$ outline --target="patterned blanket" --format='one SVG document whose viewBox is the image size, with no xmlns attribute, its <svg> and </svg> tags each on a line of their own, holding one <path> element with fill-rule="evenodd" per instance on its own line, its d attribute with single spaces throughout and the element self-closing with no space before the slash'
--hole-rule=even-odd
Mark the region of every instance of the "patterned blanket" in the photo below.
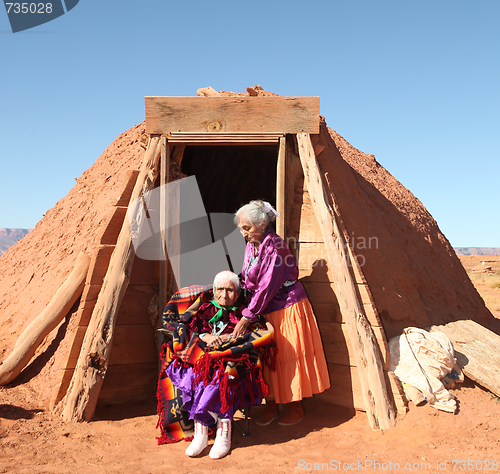
<svg viewBox="0 0 500 474">
<path fill-rule="evenodd" d="M 229 406 L 249 406 L 255 403 L 255 395 L 248 387 L 259 386 L 263 396 L 267 395 L 267 387 L 262 378 L 262 362 L 274 366 L 274 328 L 264 320 L 254 323 L 245 335 L 209 350 L 196 333 L 189 334 L 189 322 L 192 316 L 187 310 L 198 298 L 203 302 L 209 301 L 214 297 L 210 286 L 191 286 L 180 290 L 171 298 L 163 313 L 163 326 L 172 338 L 161 347 L 161 367 L 157 391 L 158 407 L 158 426 L 162 435 L 157 439 L 159 444 L 172 443 L 192 438 L 193 420 L 188 419 L 188 413 L 183 409 L 182 392 L 175 387 L 165 373 L 166 368 L 172 363 L 192 366 L 196 374 L 196 380 L 207 384 L 216 379 L 219 384 L 223 412 Z"/>
</svg>

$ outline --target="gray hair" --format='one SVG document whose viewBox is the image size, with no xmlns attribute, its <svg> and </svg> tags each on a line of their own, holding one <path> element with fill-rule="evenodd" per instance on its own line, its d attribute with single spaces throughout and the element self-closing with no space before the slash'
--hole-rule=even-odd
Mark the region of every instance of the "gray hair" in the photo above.
<svg viewBox="0 0 500 474">
<path fill-rule="evenodd" d="M 213 285 L 214 289 L 219 285 L 227 282 L 231 282 L 234 285 L 235 289 L 238 289 L 240 285 L 240 281 L 238 276 L 234 273 L 226 270 L 227 271 L 222 271 L 217 274 L 214 279 Z"/>
<path fill-rule="evenodd" d="M 276 217 L 274 213 L 270 211 L 266 213 L 264 209 L 264 200 L 251 200 L 248 204 L 244 205 L 237 210 L 235 214 L 234 221 L 237 226 L 238 224 L 238 216 L 243 216 L 251 223 L 255 225 L 260 225 L 261 221 L 265 221 L 265 227 L 268 227 L 271 222 L 275 221 Z"/>
</svg>

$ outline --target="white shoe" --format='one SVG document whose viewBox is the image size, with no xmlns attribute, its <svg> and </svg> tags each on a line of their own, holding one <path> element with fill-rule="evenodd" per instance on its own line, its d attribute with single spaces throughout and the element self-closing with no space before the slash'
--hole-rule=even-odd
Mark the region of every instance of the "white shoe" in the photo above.
<svg viewBox="0 0 500 474">
<path fill-rule="evenodd" d="M 208 445 L 208 427 L 202 424 L 195 420 L 195 424 L 194 433 L 193 439 L 191 443 L 185 451 L 185 454 L 190 457 L 199 455 Z"/>
<path fill-rule="evenodd" d="M 227 419 L 222 419 L 218 418 L 217 427 L 216 438 L 214 443 L 210 451 L 209 456 L 213 459 L 219 459 L 227 455 L 231 447 L 231 435 L 232 429 L 231 420 Z"/>
</svg>

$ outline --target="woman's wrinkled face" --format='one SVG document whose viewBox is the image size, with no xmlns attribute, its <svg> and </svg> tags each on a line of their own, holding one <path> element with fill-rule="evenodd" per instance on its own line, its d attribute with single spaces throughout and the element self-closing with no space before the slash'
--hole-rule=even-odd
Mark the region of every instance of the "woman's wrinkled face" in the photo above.
<svg viewBox="0 0 500 474">
<path fill-rule="evenodd" d="M 247 242 L 251 242 L 255 244 L 260 244 L 262 240 L 264 232 L 264 221 L 259 225 L 254 224 L 247 219 L 246 217 L 241 215 L 242 216 L 238 216 L 238 226 L 242 235 L 243 235 Z"/>
<path fill-rule="evenodd" d="M 230 280 L 226 282 L 220 283 L 214 288 L 214 296 L 217 302 L 221 306 L 229 306 L 233 305 L 236 300 L 237 296 L 237 289 Z"/>
</svg>

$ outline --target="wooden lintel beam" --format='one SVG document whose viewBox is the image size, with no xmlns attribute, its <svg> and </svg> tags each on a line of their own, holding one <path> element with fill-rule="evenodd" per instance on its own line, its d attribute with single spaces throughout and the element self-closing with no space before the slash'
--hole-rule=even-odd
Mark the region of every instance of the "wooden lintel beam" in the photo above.
<svg viewBox="0 0 500 474">
<path fill-rule="evenodd" d="M 160 134 L 172 132 L 190 132 L 239 133 L 243 132 L 252 133 L 270 132 L 277 133 L 292 133 L 305 132 L 319 134 L 319 97 L 145 97 L 146 121 L 146 133 L 151 134 Z"/>
</svg>

